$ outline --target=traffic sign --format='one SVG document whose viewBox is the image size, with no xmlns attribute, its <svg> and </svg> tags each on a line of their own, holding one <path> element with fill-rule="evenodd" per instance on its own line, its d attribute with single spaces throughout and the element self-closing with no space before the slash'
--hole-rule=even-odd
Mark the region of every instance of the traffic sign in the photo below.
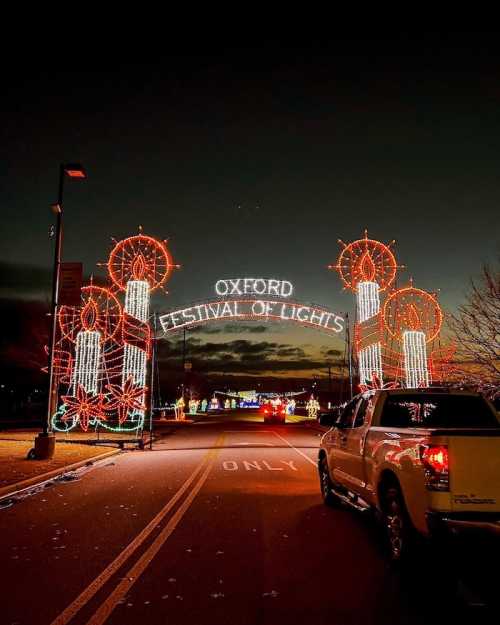
<svg viewBox="0 0 500 625">
<path fill-rule="evenodd" d="M 83 264 L 74 262 L 72 263 L 61 263 L 60 267 L 59 282 L 59 292 L 58 305 L 77 306 L 81 305 L 81 292 L 83 276 Z"/>
</svg>

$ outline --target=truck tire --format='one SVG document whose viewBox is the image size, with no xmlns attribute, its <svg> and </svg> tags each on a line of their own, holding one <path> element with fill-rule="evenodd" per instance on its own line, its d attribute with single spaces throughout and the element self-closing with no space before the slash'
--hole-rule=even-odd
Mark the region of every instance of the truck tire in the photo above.
<svg viewBox="0 0 500 625">
<path fill-rule="evenodd" d="M 395 484 L 390 484 L 384 489 L 383 508 L 383 520 L 387 535 L 390 559 L 395 563 L 402 563 L 406 562 L 411 554 L 415 531 L 409 517 L 399 485 Z"/>
<path fill-rule="evenodd" d="M 319 461 L 318 466 L 320 485 L 322 497 L 324 504 L 332 507 L 339 504 L 339 500 L 332 491 L 333 485 L 330 478 L 328 466 L 327 461 L 324 455 Z"/>
</svg>

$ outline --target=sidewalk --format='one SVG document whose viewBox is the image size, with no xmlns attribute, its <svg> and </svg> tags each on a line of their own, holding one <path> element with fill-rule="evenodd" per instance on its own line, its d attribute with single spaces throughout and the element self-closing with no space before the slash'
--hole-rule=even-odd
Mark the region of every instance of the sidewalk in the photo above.
<svg viewBox="0 0 500 625">
<path fill-rule="evenodd" d="M 104 455 L 110 455 L 119 451 L 116 447 L 100 445 L 96 446 L 85 444 L 66 444 L 62 442 L 57 443 L 54 457 L 49 460 L 26 460 L 27 452 L 33 447 L 34 432 L 0 432 L 0 494 L 11 489 L 5 487 L 12 486 L 12 490 L 16 490 L 15 485 L 21 488 L 37 482 L 37 478 L 46 479 L 51 476 L 46 474 L 62 472 L 64 468 L 77 463 L 83 463 Z"/>
</svg>

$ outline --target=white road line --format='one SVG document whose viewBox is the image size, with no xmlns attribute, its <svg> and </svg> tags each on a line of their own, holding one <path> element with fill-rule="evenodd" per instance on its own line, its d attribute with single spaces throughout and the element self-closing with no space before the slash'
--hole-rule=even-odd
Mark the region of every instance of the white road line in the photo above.
<svg viewBox="0 0 500 625">
<path fill-rule="evenodd" d="M 315 467 L 317 467 L 317 463 L 289 442 L 289 441 L 279 434 L 277 432 L 273 431 L 273 433 L 283 441 L 291 448 L 293 449 L 300 455 Z"/>
</svg>

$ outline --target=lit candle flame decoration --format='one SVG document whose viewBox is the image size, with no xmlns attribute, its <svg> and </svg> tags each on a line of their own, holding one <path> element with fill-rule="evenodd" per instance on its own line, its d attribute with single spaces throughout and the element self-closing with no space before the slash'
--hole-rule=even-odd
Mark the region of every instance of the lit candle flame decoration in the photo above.
<svg viewBox="0 0 500 625">
<path fill-rule="evenodd" d="M 369 250 L 366 250 L 360 260 L 359 265 L 359 271 L 364 281 L 372 282 L 375 278 L 376 272 L 376 267 L 373 261 Z"/>
<path fill-rule="evenodd" d="M 140 281 L 144 280 L 145 275 L 147 267 L 143 254 L 139 253 L 135 259 L 132 265 L 132 273 L 134 280 Z"/>
<path fill-rule="evenodd" d="M 91 331 L 94 330 L 98 319 L 99 312 L 96 304 L 92 298 L 90 298 L 83 308 L 80 315 L 82 326 L 85 330 Z"/>
<path fill-rule="evenodd" d="M 408 316 L 408 325 L 411 330 L 421 330 L 422 326 L 419 314 L 416 307 L 414 303 L 410 303 L 407 308 Z"/>
</svg>

